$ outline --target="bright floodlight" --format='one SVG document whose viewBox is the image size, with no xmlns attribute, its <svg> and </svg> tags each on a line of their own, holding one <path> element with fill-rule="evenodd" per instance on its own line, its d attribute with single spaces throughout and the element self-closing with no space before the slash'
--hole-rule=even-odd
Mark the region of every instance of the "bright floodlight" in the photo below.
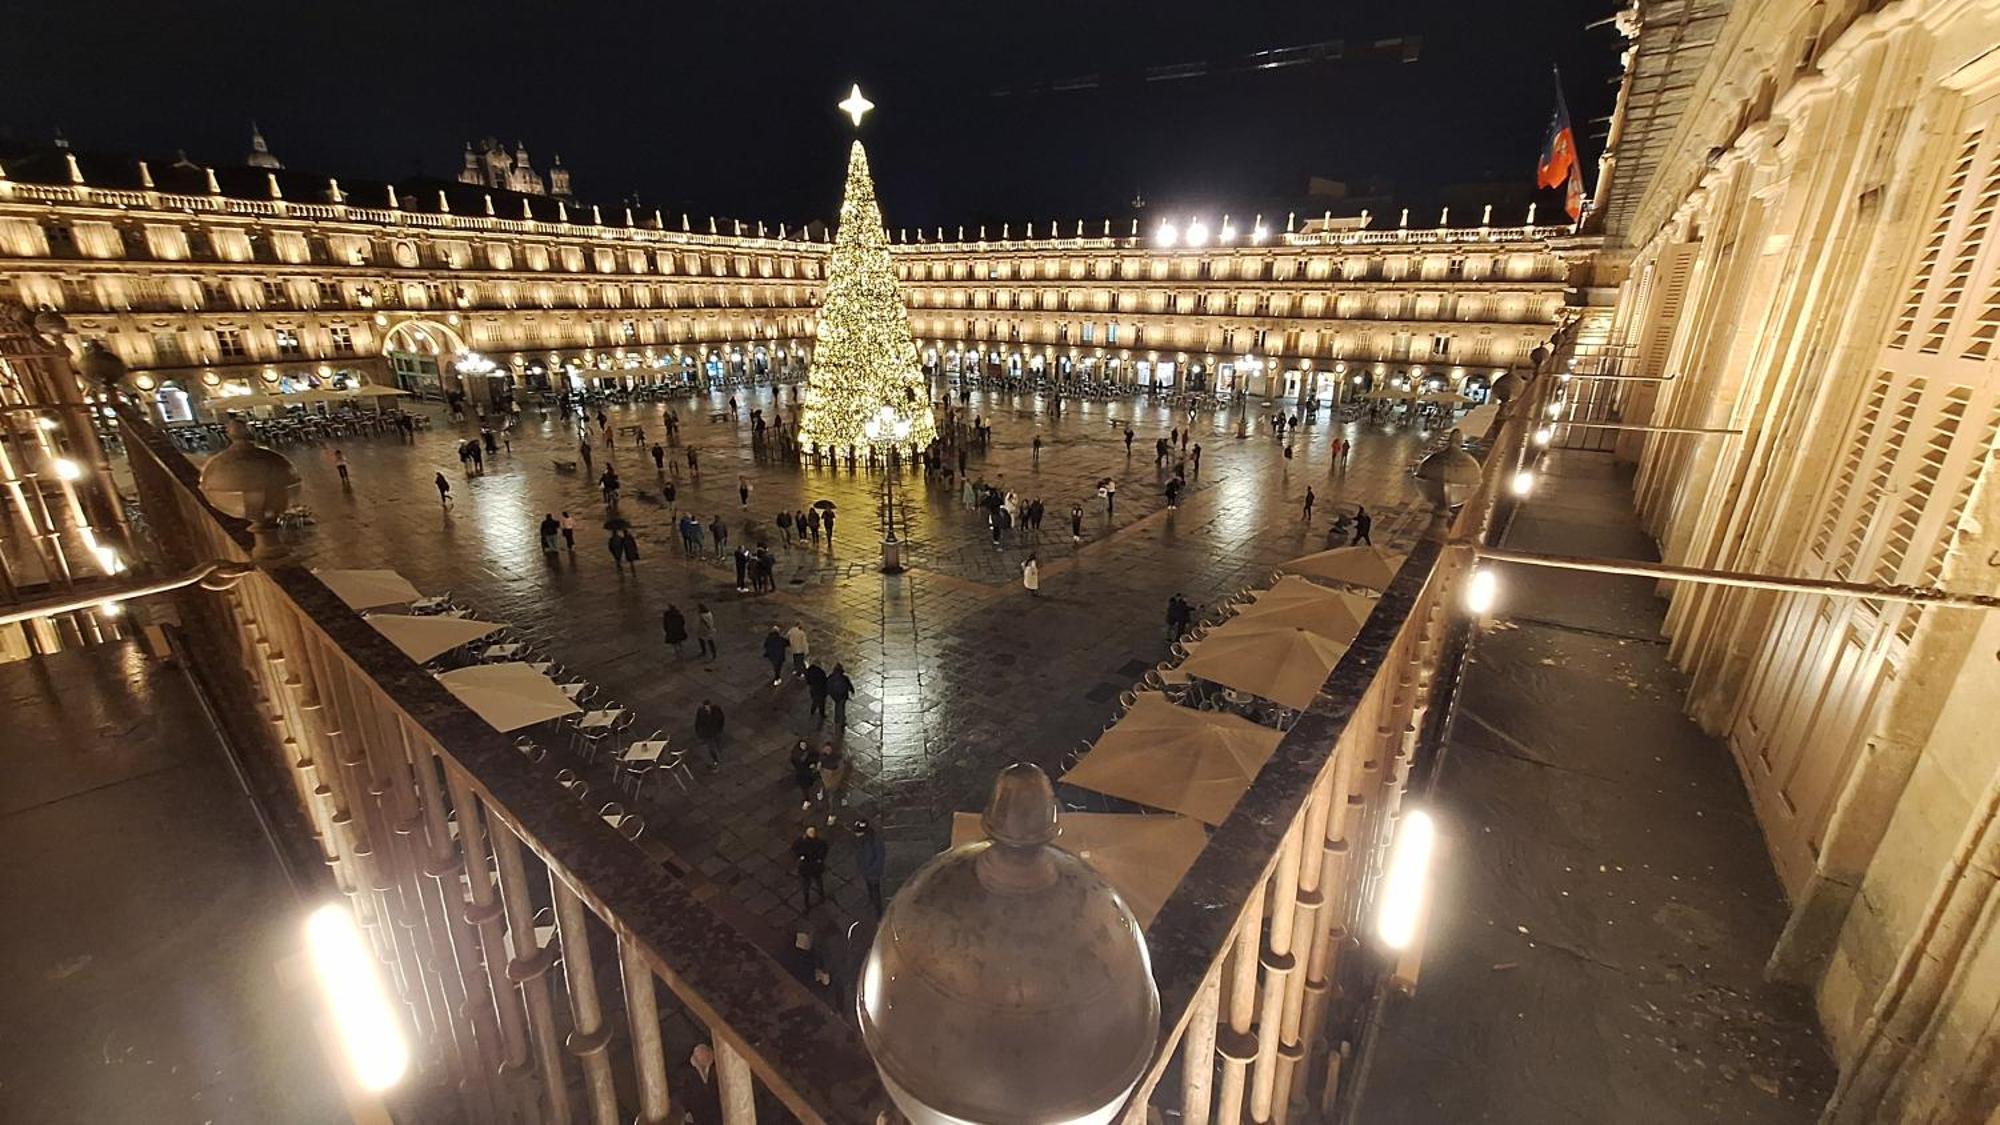
<svg viewBox="0 0 2000 1125">
<path fill-rule="evenodd" d="M 1195 247 L 1203 245 L 1207 242 L 1208 230 L 1204 223 L 1197 218 L 1190 221 L 1185 230 L 1185 241 L 1188 246 Z"/>
<path fill-rule="evenodd" d="M 1560 382 L 1567 383 L 1571 381 L 1573 373 L 1565 371 L 1560 374 Z"/>
<path fill-rule="evenodd" d="M 1563 403 L 1559 400 L 1549 402 L 1547 409 L 1547 414 L 1550 419 L 1560 418 L 1563 407 Z"/>
<path fill-rule="evenodd" d="M 1156 245 L 1163 247 L 1173 247 L 1179 240 L 1179 230 L 1176 225 L 1171 222 L 1163 222 L 1156 235 Z"/>
<path fill-rule="evenodd" d="M 1253 229 L 1250 236 L 1253 243 L 1262 244 L 1268 237 L 1268 230 L 1263 224 L 1259 223 Z"/>
<path fill-rule="evenodd" d="M 1428 871 L 1435 844 L 1435 826 L 1428 813 L 1419 808 L 1404 813 L 1389 859 L 1377 924 L 1377 936 L 1391 950 L 1404 950 L 1418 937 L 1418 926 L 1428 888 Z"/>
<path fill-rule="evenodd" d="M 123 571 L 124 567 L 116 549 L 110 545 L 104 544 L 93 544 L 92 550 L 96 557 L 103 572 L 108 575 L 115 575 Z"/>
<path fill-rule="evenodd" d="M 1218 233 L 1218 241 L 1224 243 L 1229 243 L 1234 239 L 1237 233 L 1234 226 L 1228 222 L 1224 222 L 1221 227 Z"/>
<path fill-rule="evenodd" d="M 1532 491 L 1535 484 L 1535 475 L 1532 471 L 1523 469 L 1515 473 L 1511 479 L 1510 485 L 1513 495 L 1520 497 L 1527 497 Z"/>
<path fill-rule="evenodd" d="M 37 426 L 44 431 L 52 431 L 59 428 L 60 424 L 56 418 L 45 415 L 37 417 L 36 422 Z"/>
<path fill-rule="evenodd" d="M 344 904 L 332 903 L 315 910 L 305 922 L 309 958 L 334 1025 L 334 1033 L 360 1087 L 377 1093 L 396 1084 L 406 1074 L 410 1059 L 405 1037 L 382 981 L 379 965 L 370 953 L 350 910 Z"/>
<path fill-rule="evenodd" d="M 106 616 L 119 616 L 123 611 L 122 603 L 115 600 L 107 600 L 99 604 L 99 611 Z"/>
<path fill-rule="evenodd" d="M 1552 431 L 1547 425 L 1539 428 L 1534 432 L 1533 437 L 1534 443 L 1538 446 L 1547 446 L 1552 439 Z"/>
<path fill-rule="evenodd" d="M 1466 608 L 1474 615 L 1483 616 L 1489 613 L 1497 602 L 1497 578 L 1490 568 L 1480 567 L 1471 574 L 1468 580 L 1464 597 Z"/>
<path fill-rule="evenodd" d="M 75 460 L 65 457 L 55 458 L 54 465 L 55 473 L 60 480 L 73 482 L 80 479 L 83 474 L 82 466 Z"/>
</svg>

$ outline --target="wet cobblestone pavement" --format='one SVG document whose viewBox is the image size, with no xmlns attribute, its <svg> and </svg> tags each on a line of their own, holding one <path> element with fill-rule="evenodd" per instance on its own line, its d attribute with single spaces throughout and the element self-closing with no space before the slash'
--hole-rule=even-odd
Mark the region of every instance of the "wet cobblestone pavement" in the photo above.
<svg viewBox="0 0 2000 1125">
<path fill-rule="evenodd" d="M 905 472 L 895 487 L 909 573 L 891 578 L 878 573 L 880 474 L 769 463 L 754 455 L 747 416 L 729 417 L 724 396 L 677 403 L 683 445 L 700 449 L 699 481 L 678 461 L 676 506 L 664 503 L 660 477 L 627 428 L 665 437 L 660 403 L 610 409 L 624 493 L 615 513 L 631 521 L 642 552 L 635 574 L 614 570 L 601 526 L 608 514 L 591 471 L 559 472 L 554 462 L 576 459 L 575 431 L 531 413 L 482 476 L 468 477 L 457 462 L 448 419 L 410 445 L 383 437 L 344 445 L 353 483 L 342 489 L 327 449 L 290 449 L 317 524 L 296 534 L 293 549 L 310 566 L 394 567 L 429 594 L 447 592 L 482 616 L 547 634 L 552 656 L 637 713 L 636 736 L 659 728 L 678 746 L 693 747 L 692 716 L 702 699 L 714 699 L 729 717 L 723 766 L 710 772 L 697 751 L 688 792 L 662 776 L 646 783 L 644 845 L 773 951 L 791 950 L 795 929 L 838 930 L 871 917 L 846 831 L 834 832 L 827 882 L 833 902 L 803 916 L 788 849 L 803 817 L 786 756 L 794 739 L 830 735 L 810 720 L 806 689 L 795 678 L 773 688 L 758 646 L 769 625 L 803 623 L 815 661 L 844 663 L 856 686 L 843 737 L 856 762 L 849 805 L 880 823 L 889 852 L 888 892 L 948 840 L 951 812 L 980 808 L 997 769 L 1020 758 L 1057 772 L 1063 755 L 1103 729 L 1119 693 L 1166 655 L 1165 602 L 1177 590 L 1202 606 L 1264 580 L 1279 562 L 1325 546 L 1331 516 L 1365 502 L 1378 545 L 1404 547 L 1424 524 L 1409 469 L 1431 436 L 1415 430 L 1321 422 L 1302 430 L 1289 464 L 1267 429 L 1237 439 L 1235 411 L 1197 419 L 1202 466 L 1177 510 L 1166 510 L 1151 444 L 1183 419 L 1142 403 L 1067 403 L 1059 420 L 1037 410 L 1032 399 L 974 395 L 970 405 L 995 427 L 991 448 L 971 454 L 968 473 L 1048 505 L 1040 542 L 994 549 L 982 519 L 941 483 Z M 673 508 L 729 521 L 732 550 L 752 519 L 778 557 L 775 593 L 739 595 L 727 560 L 683 558 Z M 711 664 L 663 645 L 659 614 L 671 602 L 689 616 L 704 601 L 717 616 L 720 659 Z M 839 506 L 832 546 L 786 548 L 773 517 L 824 498 Z M 577 519 L 577 548 L 551 563 L 539 550 L 536 527 L 544 513 L 568 510 Z M 1042 566 L 1039 597 L 1021 588 L 1018 565 L 1032 549 Z M 1328 450 L 1334 430 L 1355 442 L 1347 467 L 1333 467 Z M 1107 475 L 1119 481 L 1115 518 L 1107 518 L 1095 484 Z M 1069 508 L 1081 500 L 1087 512 L 1083 542 L 1070 543 Z M 431 477 L 441 470 L 452 483 L 455 506 L 442 510 Z M 1300 500 L 1309 484 L 1319 497 L 1312 525 L 1300 522 Z M 743 406 L 773 411 L 770 388 L 759 388 Z M 1137 435 L 1128 459 L 1119 426 L 1130 419 Z M 752 487 L 747 505 L 738 501 L 739 476 Z"/>
</svg>

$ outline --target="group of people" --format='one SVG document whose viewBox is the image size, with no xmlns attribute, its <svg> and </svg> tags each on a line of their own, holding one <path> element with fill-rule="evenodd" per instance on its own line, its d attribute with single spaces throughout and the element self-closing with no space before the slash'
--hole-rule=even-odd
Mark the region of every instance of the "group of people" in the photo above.
<svg viewBox="0 0 2000 1125">
<path fill-rule="evenodd" d="M 822 501 L 825 507 L 817 505 L 802 511 L 780 510 L 775 520 L 784 544 L 788 547 L 792 545 L 795 534 L 801 546 L 809 540 L 815 548 L 819 545 L 823 529 L 829 546 L 832 542 L 832 533 L 837 513 L 830 503 Z"/>
<path fill-rule="evenodd" d="M 498 454 L 499 440 L 493 431 L 482 427 L 479 436 L 461 442 L 457 449 L 457 455 L 467 475 L 483 475 L 485 456 Z M 508 447 L 511 451 L 511 440 Z"/>
</svg>

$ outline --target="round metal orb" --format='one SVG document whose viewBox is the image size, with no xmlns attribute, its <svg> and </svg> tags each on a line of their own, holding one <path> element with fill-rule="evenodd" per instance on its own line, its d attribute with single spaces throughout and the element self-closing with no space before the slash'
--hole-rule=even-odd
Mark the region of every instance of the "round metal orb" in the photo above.
<svg viewBox="0 0 2000 1125">
<path fill-rule="evenodd" d="M 863 1037 L 889 1093 L 905 1116 L 919 1125 L 1006 1122 L 1102 1124 L 1117 1113 L 1154 1056 L 1160 1010 L 1143 934 L 1127 904 L 1083 861 L 1053 845 L 1059 831 L 1057 808 L 1048 778 L 1034 765 L 1016 764 L 1001 772 L 983 821 L 989 839 L 950 850 L 927 863 L 891 902 L 869 953 L 857 999 Z"/>
<path fill-rule="evenodd" d="M 128 369 L 124 361 L 101 342 L 93 340 L 84 345 L 78 363 L 79 371 L 88 384 L 101 391 L 111 393 L 120 390 L 128 373 Z"/>
<path fill-rule="evenodd" d="M 256 555 L 266 558 L 280 550 L 274 535 L 277 519 L 295 501 L 302 480 L 288 459 L 275 451 L 252 442 L 246 425 L 237 420 L 230 425 L 231 444 L 203 465 L 199 484 L 202 494 L 221 512 L 249 521 L 257 540 Z"/>
<path fill-rule="evenodd" d="M 1462 433 L 1455 429 L 1450 432 L 1446 446 L 1427 456 L 1420 462 L 1415 474 L 1420 486 L 1433 505 L 1443 510 L 1454 510 L 1462 506 L 1479 486 L 1482 473 L 1480 462 L 1462 449 Z"/>
</svg>

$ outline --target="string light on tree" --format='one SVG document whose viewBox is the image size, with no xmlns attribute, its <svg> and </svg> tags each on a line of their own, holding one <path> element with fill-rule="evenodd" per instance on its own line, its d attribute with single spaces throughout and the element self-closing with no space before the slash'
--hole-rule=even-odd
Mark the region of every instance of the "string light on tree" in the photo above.
<svg viewBox="0 0 2000 1125">
<path fill-rule="evenodd" d="M 799 433 L 801 442 L 835 450 L 869 444 L 868 422 L 880 419 L 885 408 L 910 422 L 908 433 L 898 439 L 917 449 L 928 445 L 938 436 L 905 304 L 897 279 L 863 147 L 857 139 L 852 146 L 838 228 L 829 259 Z M 856 87 L 842 106 L 856 121 L 872 107 Z"/>
</svg>

